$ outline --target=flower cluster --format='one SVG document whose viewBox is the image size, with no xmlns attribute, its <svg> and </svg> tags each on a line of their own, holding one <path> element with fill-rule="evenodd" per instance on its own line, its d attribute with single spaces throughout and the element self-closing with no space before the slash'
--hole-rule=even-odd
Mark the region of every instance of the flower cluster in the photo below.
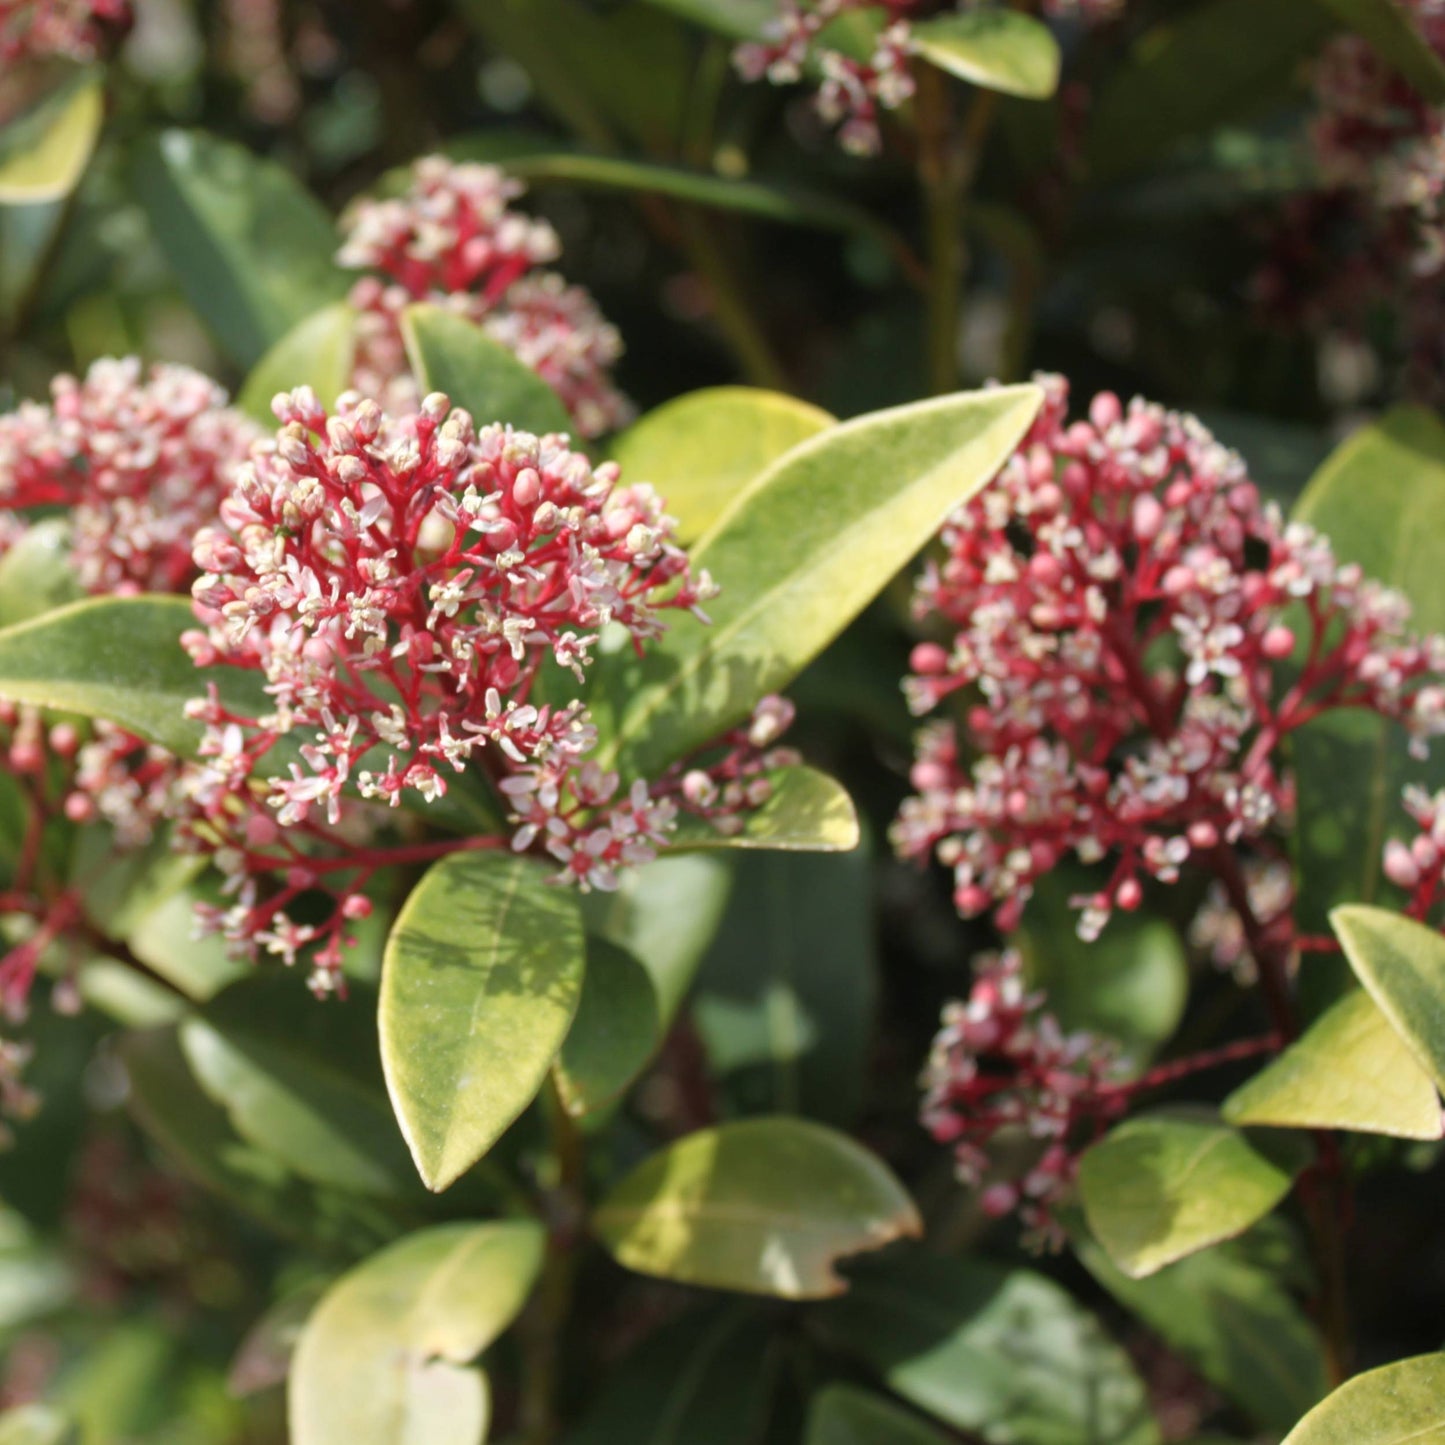
<svg viewBox="0 0 1445 1445">
<path fill-rule="evenodd" d="M 1028 991 L 1017 951 L 981 957 L 968 1001 L 948 1004 L 923 1074 L 922 1122 L 935 1140 L 953 1148 L 959 1180 L 979 1187 L 991 1165 L 989 1149 L 999 1134 L 1008 1132 L 1041 1143 L 1044 1150 L 1018 1182 L 996 1181 L 983 1190 L 980 1203 L 987 1213 L 998 1218 L 1017 1210 L 1024 1225 L 1043 1244 L 1058 1239 L 1052 1213 L 1072 1187 L 1076 1172 L 1080 1125 L 1090 1121 L 1096 1130 L 1126 1110 L 1128 1091 L 1110 1082 L 1119 1064 L 1111 1044 L 1085 1032 L 1065 1035 L 1040 993 Z"/>
<path fill-rule="evenodd" d="M 1409 843 L 1393 838 L 1386 844 L 1383 859 L 1383 870 L 1387 878 L 1409 895 L 1406 911 L 1411 916 L 1424 921 L 1440 900 L 1445 873 L 1445 790 L 1430 794 L 1420 787 L 1408 787 L 1404 794 L 1404 807 L 1420 830 Z"/>
<path fill-rule="evenodd" d="M 1014 927 L 1037 879 L 1071 852 L 1087 863 L 1113 860 L 1105 886 L 1082 899 L 1081 936 L 1096 937 L 1113 908 L 1137 909 L 1146 877 L 1172 883 L 1193 857 L 1212 864 L 1222 849 L 1265 837 L 1292 805 L 1291 784 L 1280 763 L 1281 740 L 1328 708 L 1360 707 L 1400 722 L 1417 752 L 1445 729 L 1445 639 L 1410 637 L 1406 600 L 1336 561 L 1324 538 L 1262 505 L 1239 457 L 1216 442 L 1197 420 L 1136 400 L 1126 408 L 1111 394 L 1095 397 L 1086 420 L 1067 422 L 1067 384 L 1045 376 L 1046 403 L 1032 431 L 996 481 L 953 516 L 942 534 L 947 558 L 927 569 L 916 594 L 917 615 L 955 630 L 951 641 L 917 645 L 906 690 L 914 711 L 925 713 L 967 688 L 963 728 L 979 755 L 966 761 L 956 729 L 941 722 L 923 732 L 912 776 L 917 795 L 905 803 L 893 835 L 900 852 L 920 859 L 934 853 L 954 871 L 956 904 L 967 917 L 994 908 L 1000 928 Z"/>
<path fill-rule="evenodd" d="M 201 766 L 188 775 L 183 830 L 191 845 L 214 856 L 236 901 L 206 918 L 244 955 L 268 951 L 290 962 L 314 944 L 317 988 L 334 987 L 349 926 L 371 906 L 361 890 L 379 866 L 438 856 L 438 845 L 386 849 L 369 845 L 384 805 L 436 802 L 464 773 L 498 791 L 510 806 L 518 850 L 537 846 L 563 865 L 561 876 L 588 887 L 612 888 L 618 867 L 653 857 L 683 809 L 721 822 L 766 798 L 766 770 L 782 760 L 772 746 L 789 719 L 785 705 L 772 700 L 703 767 L 680 767 L 653 784 L 622 782 L 589 759 L 597 734 L 582 703 L 543 700 L 584 677 L 604 627 L 626 634 L 637 649 L 659 634 L 667 608 L 697 612 L 715 589 L 705 573 L 695 577 L 651 488 L 623 485 L 615 464 L 593 468 L 559 436 L 537 437 L 494 424 L 477 431 L 470 416 L 434 394 L 412 415 L 389 419 L 375 403 L 349 393 L 329 416 L 307 389 L 276 398 L 282 431 L 242 469 L 218 523 L 196 538 L 195 610 L 205 627 L 184 639 L 198 665 L 227 665 L 261 674 L 266 708 L 239 712 L 213 691 L 191 709 L 206 724 Z M 333 900 L 321 923 L 297 923 L 287 911 L 303 894 L 321 891 Z"/>
<path fill-rule="evenodd" d="M 96 361 L 83 379 L 61 375 L 53 382 L 51 404 L 26 403 L 0 419 L 0 507 L 11 513 L 46 507 L 65 508 L 72 525 L 71 560 L 83 588 L 94 593 L 174 592 L 186 589 L 195 572 L 190 546 L 197 529 L 214 518 L 233 471 L 262 433 L 252 423 L 226 406 L 226 394 L 202 374 L 180 366 L 157 366 L 145 379 L 137 359 Z"/>
<path fill-rule="evenodd" d="M 81 62 L 93 60 L 109 45 L 112 36 L 125 32 L 132 20 L 130 0 L 0 0 L 0 69 L 30 58 L 57 56 Z"/>
<path fill-rule="evenodd" d="M 799 82 L 810 67 L 821 76 L 814 106 L 825 123 L 836 127 L 843 148 L 853 154 L 870 155 L 879 151 L 881 112 L 899 109 L 915 92 L 909 63 L 914 48 L 911 21 L 935 10 L 953 8 L 921 0 L 780 0 L 779 10 L 758 40 L 741 43 L 734 52 L 734 62 L 743 79 L 784 85 Z M 883 11 L 866 57 L 848 53 L 828 43 L 824 32 L 849 13 Z M 1054 18 L 1076 17 L 1091 25 L 1116 17 L 1124 0 L 1045 0 L 1042 13 Z"/>
<path fill-rule="evenodd" d="M 592 437 L 617 429 L 632 413 L 609 376 L 622 351 L 621 339 L 585 291 L 542 267 L 560 255 L 560 242 L 550 225 L 510 209 L 524 188 L 493 165 L 456 164 L 432 156 L 416 162 L 407 194 L 395 199 L 362 201 L 348 214 L 339 261 L 346 267 L 373 272 L 355 285 L 351 299 L 363 314 L 353 384 L 362 393 L 380 398 L 389 411 L 413 410 L 421 398 L 409 373 L 398 319 L 405 305 L 422 300 L 445 306 L 479 325 L 515 353 L 557 393 L 583 436 Z"/>
</svg>

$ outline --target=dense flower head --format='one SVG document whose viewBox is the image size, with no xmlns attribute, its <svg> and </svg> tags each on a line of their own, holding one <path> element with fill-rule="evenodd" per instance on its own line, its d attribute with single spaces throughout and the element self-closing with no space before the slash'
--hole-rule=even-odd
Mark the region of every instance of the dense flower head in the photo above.
<svg viewBox="0 0 1445 1445">
<path fill-rule="evenodd" d="M 251 422 L 227 406 L 225 392 L 202 374 L 180 366 L 156 366 L 146 377 L 137 359 L 94 362 L 84 378 L 62 375 L 53 382 L 50 404 L 26 403 L 0 419 L 0 507 L 13 532 L 16 513 L 44 507 L 66 508 L 72 524 L 70 559 L 85 590 L 98 593 L 183 590 L 195 573 L 190 548 L 197 529 L 214 518 L 233 471 L 262 434 Z"/>
<path fill-rule="evenodd" d="M 1084 1031 L 1066 1034 L 1047 1008 L 1044 994 L 1028 989 L 1020 955 L 1012 950 L 979 958 L 969 999 L 947 1005 L 922 1078 L 922 1122 L 935 1140 L 952 1148 L 959 1180 L 980 1187 L 991 1167 L 990 1148 L 1002 1132 L 1035 1141 L 1043 1150 L 1021 1179 L 995 1181 L 982 1190 L 981 1203 L 987 1212 L 998 1217 L 1017 1210 L 1024 1225 L 1043 1244 L 1056 1239 L 1053 1211 L 1071 1189 L 1076 1174 L 1079 1124 L 1087 1120 L 1100 1126 L 1126 1109 L 1127 1092 L 1110 1084 L 1120 1065 L 1110 1043 Z"/>
<path fill-rule="evenodd" d="M 511 208 L 525 188 L 493 165 L 454 164 L 437 156 L 416 162 L 408 191 L 397 198 L 361 201 L 349 213 L 338 259 L 343 266 L 372 273 L 356 284 L 351 298 L 362 314 L 353 383 L 360 392 L 380 398 L 389 410 L 414 409 L 420 397 L 408 370 L 398 319 L 405 306 L 418 300 L 443 305 L 477 324 L 514 352 L 558 393 L 582 436 L 595 436 L 617 429 L 632 413 L 609 376 L 623 349 L 618 332 L 604 320 L 588 292 L 543 267 L 559 258 L 562 246 L 552 226 Z"/>
<path fill-rule="evenodd" d="M 112 36 L 124 32 L 132 21 L 130 0 L 0 0 L 0 67 L 10 66 L 28 58 L 59 57 L 82 62 L 94 60 L 108 45 Z"/>
<path fill-rule="evenodd" d="M 1238 456 L 1216 442 L 1198 420 L 1137 400 L 1125 407 L 1109 393 L 1094 399 L 1087 420 L 1067 422 L 1067 384 L 1045 376 L 1046 404 L 1028 437 L 994 483 L 954 515 L 943 532 L 944 560 L 927 568 L 915 598 L 918 617 L 953 630 L 952 640 L 916 646 L 906 690 L 913 710 L 923 714 L 968 688 L 963 731 L 978 756 L 966 759 L 958 729 L 940 722 L 923 731 L 912 776 L 916 790 L 895 824 L 895 843 L 908 856 L 936 855 L 954 870 L 956 904 L 967 917 L 992 909 L 1004 929 L 1015 926 L 1036 880 L 1072 852 L 1085 862 L 1113 861 L 1104 888 L 1082 899 L 1081 935 L 1095 937 L 1115 906 L 1132 911 L 1142 900 L 1142 878 L 1173 882 L 1190 859 L 1267 836 L 1291 809 L 1291 783 L 1280 762 L 1281 740 L 1329 707 L 1363 707 L 1403 724 L 1417 752 L 1445 729 L 1445 640 L 1408 635 L 1409 606 L 1402 597 L 1336 562 L 1327 540 L 1262 503 Z"/>
</svg>

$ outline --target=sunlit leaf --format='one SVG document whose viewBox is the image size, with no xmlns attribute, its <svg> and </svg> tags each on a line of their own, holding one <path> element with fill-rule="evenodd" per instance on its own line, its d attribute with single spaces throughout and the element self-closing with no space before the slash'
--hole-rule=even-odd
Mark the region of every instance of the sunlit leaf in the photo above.
<svg viewBox="0 0 1445 1445">
<path fill-rule="evenodd" d="M 1354 1377 L 1311 1411 L 1287 1437 L 1283 1445 L 1445 1445 L 1445 1353 L 1410 1358 Z"/>
<path fill-rule="evenodd" d="M 842 785 L 828 775 L 806 766 L 792 766 L 770 774 L 772 793 L 764 804 L 743 814 L 743 827 L 737 832 L 724 832 L 705 820 L 685 814 L 681 815 L 672 846 L 676 850 L 748 849 L 770 851 L 820 852 L 847 852 L 856 848 L 861 837 L 855 805 Z"/>
<path fill-rule="evenodd" d="M 920 20 L 911 27 L 914 49 L 933 65 L 972 84 L 1007 94 L 1032 99 L 1048 98 L 1057 90 L 1061 60 L 1058 43 L 1048 28 L 1039 21 L 1014 9 L 991 7 Z"/>
<path fill-rule="evenodd" d="M 356 311 L 345 302 L 324 307 L 297 324 L 270 348 L 250 372 L 237 398 L 238 407 L 266 427 L 277 425 L 270 405 L 277 394 L 308 385 L 314 390 L 324 407 L 331 409 L 339 395 L 350 386 L 356 351 Z"/>
<path fill-rule="evenodd" d="M 84 592 L 70 563 L 70 527 L 66 520 L 56 517 L 38 521 L 28 527 L 17 541 L 0 558 L 0 627 L 8 628 L 83 598 Z"/>
<path fill-rule="evenodd" d="M 98 72 L 83 71 L 41 100 L 31 111 L 0 129 L 0 204 L 34 204 L 63 198 L 74 189 L 87 167 L 101 131 L 105 104 L 103 83 Z"/>
</svg>

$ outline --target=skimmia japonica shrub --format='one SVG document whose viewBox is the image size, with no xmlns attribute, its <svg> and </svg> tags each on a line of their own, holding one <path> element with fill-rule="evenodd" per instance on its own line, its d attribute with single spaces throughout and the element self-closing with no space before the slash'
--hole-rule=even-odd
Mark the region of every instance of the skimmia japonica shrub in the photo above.
<svg viewBox="0 0 1445 1445">
<path fill-rule="evenodd" d="M 1445 11 L 1435 0 L 358 0 L 357 4 L 0 3 L 0 1445 L 613 1445 L 1392 1445 L 1445 1432 L 1439 1220 L 1445 1040 L 1445 423 L 1420 403 L 1437 395 Z"/>
</svg>

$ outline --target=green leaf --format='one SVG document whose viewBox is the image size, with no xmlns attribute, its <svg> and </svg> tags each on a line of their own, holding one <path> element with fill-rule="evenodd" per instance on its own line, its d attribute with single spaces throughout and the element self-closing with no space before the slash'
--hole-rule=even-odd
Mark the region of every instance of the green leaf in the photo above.
<svg viewBox="0 0 1445 1445">
<path fill-rule="evenodd" d="M 382 1061 L 393 1105 L 420 1175 L 431 1190 L 444 1190 L 483 1155 L 535 1097 L 571 1026 L 582 989 L 585 951 L 581 919 L 573 893 L 547 881 L 546 871 L 534 861 L 501 852 L 459 853 L 434 864 L 403 908 L 385 950 L 379 1015 Z"/>
<path fill-rule="evenodd" d="M 937 1430 L 910 1412 L 876 1394 L 848 1385 L 829 1385 L 814 1397 L 809 1413 L 804 1445 L 947 1445 L 946 1438 Z"/>
<path fill-rule="evenodd" d="M 733 386 L 704 389 L 676 398 L 644 416 L 612 444 L 612 457 L 622 466 L 624 481 L 651 483 L 664 500 L 670 513 L 679 519 L 679 537 L 688 544 L 704 534 L 751 481 L 794 446 L 836 424 L 834 418 L 817 407 L 787 395 L 754 388 Z"/>
<path fill-rule="evenodd" d="M 197 626 L 188 598 L 149 596 L 88 598 L 0 632 L 0 697 L 111 721 L 178 754 L 194 754 L 202 730 L 184 717 L 185 703 L 205 695 L 208 682 L 216 683 L 222 700 L 239 712 L 257 715 L 269 711 L 259 674 L 229 668 L 197 669 L 178 641 L 183 632 Z"/>
<path fill-rule="evenodd" d="M 41 100 L 31 111 L 0 129 L 0 205 L 33 204 L 56 200 L 69 194 L 79 182 L 93 154 L 103 123 L 105 102 L 103 81 L 97 71 L 82 71 Z"/>
<path fill-rule="evenodd" d="M 189 301 L 235 365 L 249 369 L 296 325 L 328 303 L 345 297 L 349 277 L 333 262 L 336 240 L 332 219 L 287 170 L 236 145 L 198 131 L 172 130 L 144 138 L 134 150 L 132 176 L 135 195 L 150 219 L 152 232 Z"/>
<path fill-rule="evenodd" d="M 709 570 L 724 590 L 708 606 L 711 627 L 673 626 L 635 667 L 612 666 L 605 684 L 616 721 L 603 761 L 620 760 L 628 774 L 650 776 L 744 719 L 760 697 L 783 687 L 847 625 L 925 543 L 950 511 L 988 482 L 1016 446 L 1041 404 L 1038 388 L 1023 386 L 960 394 L 865 416 L 830 429 L 792 449 L 743 492 L 692 552 L 695 565 Z"/>
<path fill-rule="evenodd" d="M 1309 1413 L 1287 1437 L 1283 1445 L 1408 1445 L 1445 1445 L 1445 1354 L 1432 1354 L 1405 1360 L 1354 1377 Z"/>
<path fill-rule="evenodd" d="M 26 1405 L 0 1413 L 0 1445 L 79 1445 L 80 1437 L 77 1427 L 67 1415 L 43 1405 Z"/>
<path fill-rule="evenodd" d="M 810 1322 L 824 1344 L 866 1363 L 903 1399 L 990 1445 L 1157 1445 L 1159 1434 L 1150 1413 L 1147 1392 L 1125 1352 L 1104 1332 L 1099 1322 L 1058 1285 L 1038 1273 L 967 1259 L 937 1256 L 920 1249 L 854 1267 L 848 1295 L 813 1312 Z"/>
<path fill-rule="evenodd" d="M 1373 907 L 1354 905 L 1334 909 L 1329 919 L 1352 968 L 1396 1032 L 1439 1087 L 1445 1087 L 1445 939 L 1433 929 L 1408 918 Z"/>
<path fill-rule="evenodd" d="M 85 596 L 70 562 L 70 527 L 64 519 L 56 517 L 34 522 L 0 560 L 0 627 L 9 628 L 81 599 Z"/>
<path fill-rule="evenodd" d="M 677 1011 L 724 913 L 733 877 L 727 861 L 710 854 L 678 854 L 670 852 L 653 862 L 623 873 L 616 893 L 593 892 L 581 901 L 588 932 L 611 941 L 631 953 L 648 971 L 657 998 L 660 1032 L 665 1033 Z"/>
<path fill-rule="evenodd" d="M 761 35 L 769 21 L 775 18 L 776 10 L 770 0 L 648 0 L 651 4 L 720 34 L 739 40 L 754 39 Z"/>
<path fill-rule="evenodd" d="M 1396 0 L 1320 0 L 1341 22 L 1367 40 L 1378 56 L 1394 68 L 1427 100 L 1437 105 L 1445 101 L 1445 64 L 1427 41 L 1410 13 Z"/>
<path fill-rule="evenodd" d="M 741 1112 L 790 1112 L 841 1125 L 850 1122 L 862 1103 L 875 1022 L 878 973 L 872 858 L 862 850 L 844 857 L 743 858 L 738 861 L 732 901 L 700 973 L 692 1012 L 714 1073 L 725 1083 L 729 1098 Z"/>
<path fill-rule="evenodd" d="M 1355 990 L 1338 1001 L 1276 1060 L 1227 1098 L 1221 1112 L 1233 1124 L 1318 1129 L 1340 1129 L 1430 1141 L 1445 1137 L 1445 1119 L 1434 1083 L 1366 990 Z"/>
<path fill-rule="evenodd" d="M 568 1113 L 579 1117 L 592 1113 L 619 1097 L 647 1064 L 661 1041 L 657 996 L 649 973 L 633 955 L 604 939 L 588 937 L 586 972 L 576 1016 L 554 1067 L 559 1095 Z"/>
<path fill-rule="evenodd" d="M 1320 1333 L 1280 1282 L 1272 1261 L 1260 1259 L 1253 1235 L 1197 1253 L 1139 1281 L 1124 1275 L 1090 1239 L 1073 1241 L 1080 1261 L 1117 1300 L 1146 1323 L 1206 1379 L 1248 1413 L 1257 1425 L 1273 1432 L 1285 1431 L 1328 1391 L 1328 1375 Z"/>
<path fill-rule="evenodd" d="M 454 404 L 469 410 L 479 426 L 499 421 L 538 435 L 572 431 L 572 421 L 554 391 L 510 351 L 476 325 L 435 305 L 414 305 L 403 311 L 402 326 L 409 360 L 424 390 L 444 392 Z"/>
<path fill-rule="evenodd" d="M 1331 539 L 1338 560 L 1358 564 L 1366 577 L 1400 590 L 1412 605 L 1412 627 L 1425 634 L 1445 630 L 1445 571 L 1439 564 L 1445 531 L 1445 425 L 1424 409 L 1403 407 L 1357 433 L 1336 450 L 1310 482 L 1293 515 Z M 1292 744 L 1298 791 L 1297 858 L 1300 876 L 1297 921 L 1303 931 L 1323 931 L 1329 910 L 1337 904 L 1381 901 L 1383 845 L 1393 830 L 1411 828 L 1401 803 L 1401 790 L 1410 781 L 1445 787 L 1445 762 L 1438 754 L 1427 768 L 1409 757 L 1402 728 L 1363 709 L 1331 712 L 1301 729 Z"/>
<path fill-rule="evenodd" d="M 950 74 L 983 88 L 1029 99 L 1044 99 L 1054 94 L 1058 87 L 1061 59 L 1058 43 L 1045 24 L 1015 10 L 989 7 L 916 22 L 912 28 L 913 46 L 927 61 Z"/>
<path fill-rule="evenodd" d="M 1210 1116 L 1160 1112 L 1136 1117 L 1117 1127 L 1082 1156 L 1079 1174 L 1080 1193 L 1091 1231 L 1127 1276 L 1139 1280 L 1211 1244 L 1239 1235 L 1271 1211 L 1290 1190 L 1293 1174 L 1255 1149 L 1243 1134 Z"/>
<path fill-rule="evenodd" d="M 239 1399 L 285 1384 L 301 1332 L 329 1285 L 329 1277 L 319 1275 L 278 1298 L 248 1330 L 231 1363 L 226 1382 L 228 1392 Z"/>
<path fill-rule="evenodd" d="M 408 1236 L 365 1261 L 332 1286 L 305 1325 L 293 1359 L 288 1400 L 288 1417 L 293 1445 L 481 1445 L 490 1410 L 485 1375 L 468 1365 L 510 1324 L 527 1300 L 541 1265 L 545 1246 L 544 1229 L 530 1221 L 443 1225 Z"/>
<path fill-rule="evenodd" d="M 0 1205 L 0 1340 L 19 1329 L 38 1324 L 74 1302 L 77 1284 L 70 1267 L 56 1250 L 43 1244 L 20 1215 Z"/>
<path fill-rule="evenodd" d="M 378 1070 L 374 1004 L 364 991 L 345 1001 L 318 1008 L 300 978 L 290 973 L 249 978 L 228 988 L 179 1026 L 183 1050 L 197 1080 L 242 1138 L 274 1155 L 299 1178 L 363 1194 L 394 1195 L 412 1183 L 406 1152 L 392 1120 Z"/>
<path fill-rule="evenodd" d="M 339 395 L 350 387 L 356 348 L 357 313 L 348 303 L 340 302 L 324 307 L 304 319 L 273 344 L 249 374 L 237 398 L 237 407 L 266 427 L 277 426 L 270 404 L 276 395 L 309 384 L 328 411 Z"/>
<path fill-rule="evenodd" d="M 1223 123 L 1239 120 L 1288 93 L 1298 67 L 1335 28 L 1317 0 L 1212 0 L 1146 31 L 1100 89 L 1091 114 L 1085 154 L 1095 180 L 1112 179 L 1163 159 L 1180 141 L 1210 132 Z"/>
<path fill-rule="evenodd" d="M 922 1223 L 908 1194 L 880 1159 L 838 1132 L 802 1120 L 776 1117 L 735 1122 L 698 1132 L 652 1155 L 612 1190 L 592 1215 L 592 1228 L 621 1264 L 638 1272 L 692 1284 L 793 1299 L 823 1298 L 841 1293 L 848 1287 L 834 1269 L 838 1259 L 921 1233 Z"/>
<path fill-rule="evenodd" d="M 828 775 L 806 766 L 791 766 L 768 775 L 774 791 L 762 806 L 745 814 L 743 828 L 738 833 L 724 833 L 702 818 L 681 814 L 671 847 L 677 850 L 737 849 L 794 852 L 848 852 L 857 848 L 861 836 L 855 805 L 842 785 Z"/>
</svg>

